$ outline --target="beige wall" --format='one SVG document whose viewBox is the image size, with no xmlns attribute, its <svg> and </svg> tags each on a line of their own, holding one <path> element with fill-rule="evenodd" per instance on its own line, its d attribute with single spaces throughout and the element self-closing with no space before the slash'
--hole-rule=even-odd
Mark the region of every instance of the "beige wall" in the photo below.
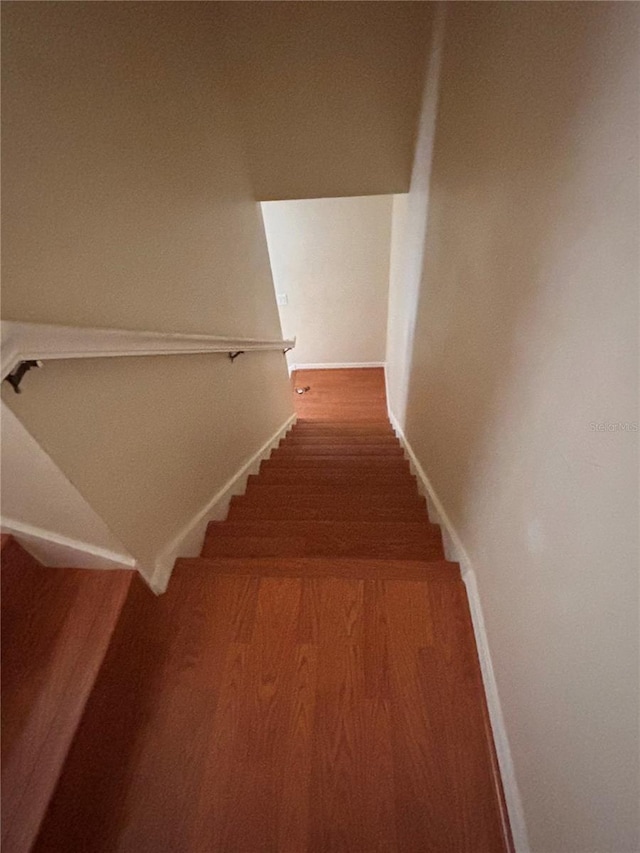
<svg viewBox="0 0 640 853">
<path fill-rule="evenodd" d="M 636 4 L 449 3 L 433 162 L 423 156 L 407 199 L 396 202 L 396 228 L 413 203 L 428 219 L 426 242 L 395 234 L 390 305 L 415 304 L 414 316 L 401 323 L 390 317 L 391 401 L 408 438 L 462 540 L 476 574 L 497 681 L 532 849 L 538 853 L 630 853 L 638 848 L 638 432 L 593 430 L 592 424 L 638 423 L 638 8 Z M 431 172 L 428 206 L 423 193 Z"/>
<path fill-rule="evenodd" d="M 101 519 L 92 509 L 28 432 L 9 408 L 2 403 L 0 417 L 1 442 L 2 530 L 23 535 L 25 530 L 51 543 L 52 538 L 88 542 L 100 552 L 106 567 L 132 565 L 132 559 Z M 40 554 L 32 539 L 25 544 L 24 534 L 20 539 L 37 558 Z M 68 549 L 60 566 L 70 566 Z M 29 489 L 29 483 L 36 484 Z"/>
<path fill-rule="evenodd" d="M 144 565 L 152 565 L 162 549 L 290 415 L 290 393 L 282 354 L 255 352 L 238 358 L 232 365 L 225 354 L 101 359 L 49 363 L 26 378 L 21 396 L 3 388 L 3 397 L 117 536 Z"/>
<path fill-rule="evenodd" d="M 385 354 L 392 196 L 351 197 L 262 203 L 262 208 L 276 292 L 287 294 L 288 304 L 279 308 L 284 337 L 297 337 L 296 347 L 287 357 L 294 364 L 384 362 Z"/>
<path fill-rule="evenodd" d="M 3 318 L 75 325 L 196 332 L 225 335 L 278 337 L 278 317 L 274 300 L 252 298 L 251 291 L 267 294 L 271 280 L 259 206 L 251 202 L 252 190 L 237 130 L 217 67 L 206 4 L 8 3 L 3 6 L 3 66 L 5 91 L 3 101 Z"/>
<path fill-rule="evenodd" d="M 238 134 L 216 67 L 208 4 L 6 3 L 3 8 L 3 312 L 4 318 L 63 324 L 280 338 L 280 328 L 259 207 L 254 200 Z M 3 389 L 3 398 L 133 555 L 147 563 L 291 413 L 289 389 L 281 353 L 249 354 L 231 365 L 224 355 L 98 360 L 47 364 L 38 376 L 27 376 L 22 397 Z"/>
<path fill-rule="evenodd" d="M 423 75 L 423 44 L 427 37 L 432 10 L 432 3 L 400 2 L 310 2 L 222 3 L 217 14 L 217 26 L 229 79 L 240 108 L 251 171 L 257 197 L 262 200 L 348 196 L 403 192 L 408 189 Z"/>
</svg>

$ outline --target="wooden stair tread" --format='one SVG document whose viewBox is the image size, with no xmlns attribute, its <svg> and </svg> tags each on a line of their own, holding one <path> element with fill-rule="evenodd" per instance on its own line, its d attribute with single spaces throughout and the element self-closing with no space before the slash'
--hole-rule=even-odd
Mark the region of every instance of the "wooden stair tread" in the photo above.
<svg viewBox="0 0 640 853">
<path fill-rule="evenodd" d="M 320 505 L 306 506 L 299 501 L 267 505 L 262 502 L 254 502 L 232 504 L 228 516 L 231 520 L 249 519 L 253 520 L 330 521 L 419 521 L 427 518 L 426 509 L 418 505 L 394 505 L 387 502 L 378 505 L 350 504 L 345 506 L 342 502 L 335 501 L 331 502 L 327 501 Z"/>
<path fill-rule="evenodd" d="M 444 559 L 442 543 L 436 539 L 419 542 L 408 542 L 401 539 L 383 541 L 377 540 L 366 541 L 358 537 L 347 539 L 305 537 L 292 535 L 258 536 L 221 535 L 206 538 L 200 556 L 207 557 L 339 557 L 389 559 L 401 559 L 427 561 Z"/>
<path fill-rule="evenodd" d="M 287 435 L 308 437 L 316 435 L 321 436 L 343 436 L 347 438 L 351 436 L 365 436 L 371 438 L 378 436 L 389 436 L 396 439 L 396 434 L 390 426 L 358 426 L 351 424 L 340 427 L 302 425 L 296 424 L 287 433 Z"/>
<path fill-rule="evenodd" d="M 292 444 L 281 444 L 272 454 L 290 455 L 299 453 L 306 456 L 321 455 L 347 455 L 351 456 L 358 455 L 369 455 L 376 456 L 393 455 L 402 457 L 404 452 L 401 446 L 395 443 L 383 444 L 371 444 L 359 445 L 346 442 L 339 444 L 310 443 L 300 446 Z"/>
<path fill-rule="evenodd" d="M 134 573 L 129 571 L 74 569 L 44 567 L 14 540 L 9 540 L 2 551 L 2 847 L 7 850 L 26 851 L 30 849 L 52 794 L 104 657 Z"/>
<path fill-rule="evenodd" d="M 293 527 L 289 521 L 213 521 L 208 524 L 207 535 L 289 535 L 291 531 L 295 531 L 294 535 L 325 537 L 329 536 L 340 537 L 350 536 L 373 540 L 400 537 L 404 540 L 417 541 L 428 541 L 433 538 L 440 538 L 441 534 L 439 525 L 430 523 L 425 513 L 424 519 L 417 522 L 409 521 L 382 522 L 362 521 L 349 522 L 343 521 L 296 521 Z"/>
<path fill-rule="evenodd" d="M 306 428 L 315 429 L 359 429 L 363 430 L 370 429 L 385 429 L 392 430 L 392 425 L 388 419 L 366 421 L 362 420 L 355 424 L 351 421 L 338 419 L 334 420 L 297 418 L 291 428 L 294 429 L 302 429 Z"/>
<path fill-rule="evenodd" d="M 247 519 L 278 521 L 288 520 L 295 521 L 418 521 L 427 518 L 426 511 L 420 507 L 375 506 L 363 507 L 354 506 L 344 507 L 337 505 L 327 505 L 311 507 L 279 505 L 271 507 L 250 503 L 233 505 L 229 512 L 229 519 L 236 521 Z"/>
<path fill-rule="evenodd" d="M 365 467 L 334 467 L 332 462 L 331 467 L 325 466 L 314 468 L 296 468 L 295 466 L 262 468 L 259 475 L 251 475 L 249 479 L 252 482 L 295 482 L 305 480 L 311 482 L 337 482 L 341 481 L 360 482 L 378 482 L 391 484 L 395 482 L 416 483 L 415 479 L 406 468 L 398 468 L 382 467 L 376 470 Z"/>
<path fill-rule="evenodd" d="M 262 461 L 260 471 L 272 468 L 287 468 L 294 467 L 323 468 L 329 465 L 339 467 L 343 469 L 377 470 L 381 468 L 387 468 L 400 471 L 409 471 L 409 461 L 404 457 L 386 455 L 378 456 L 346 455 L 333 455 L 329 461 L 323 456 L 301 454 L 278 456 L 272 456 L 268 459 Z"/>
<path fill-rule="evenodd" d="M 42 569 L 42 564 L 19 544 L 20 543 L 10 534 L 2 534 L 2 539 L 1 558 L 2 566 L 6 566 L 8 570 L 8 574 L 15 571 L 24 570 L 34 570 Z"/>
<path fill-rule="evenodd" d="M 283 498 L 306 495 L 318 495 L 333 496 L 338 500 L 342 500 L 348 496 L 383 496 L 387 495 L 412 497 L 418 495 L 417 485 L 411 481 L 397 480 L 378 481 L 365 479 L 361 480 L 350 479 L 325 481 L 321 480 L 306 480 L 302 479 L 289 481 L 265 480 L 255 481 L 248 484 L 245 494 L 246 498 L 268 500 L 278 497 Z"/>
<path fill-rule="evenodd" d="M 392 428 L 389 418 L 360 418 L 356 421 L 337 418 L 306 418 L 302 417 L 297 419 L 294 425 L 295 429 L 302 426 L 317 427 L 334 427 L 338 428 L 343 427 L 360 429 L 368 426 L 375 428 L 387 427 Z"/>
<path fill-rule="evenodd" d="M 137 577 L 131 587 L 32 853 L 60 850 L 223 850 L 312 849 L 508 851 L 510 846 L 466 594 L 458 565 L 443 559 L 440 529 L 431 523 L 387 416 L 382 369 L 296 372 L 292 382 L 313 387 L 294 402 L 301 418 L 257 477 L 249 477 L 247 494 L 232 499 L 228 519 L 209 523 L 201 557 L 178 560 L 166 594 L 155 598 Z"/>
<path fill-rule="evenodd" d="M 390 505 L 409 508 L 414 507 L 421 508 L 426 514 L 426 503 L 424 498 L 417 493 L 413 494 L 373 494 L 363 491 L 362 493 L 341 495 L 339 500 L 343 507 L 356 506 L 363 508 Z M 321 505 L 334 505 L 330 494 L 320 494 L 309 493 L 301 496 L 297 499 L 299 505 L 311 507 Z M 255 504 L 261 502 L 260 496 L 252 492 L 242 495 L 233 496 L 230 502 L 231 506 L 248 503 Z M 264 486 L 265 489 L 275 488 L 275 486 Z"/>
<path fill-rule="evenodd" d="M 306 435 L 291 433 L 281 440 L 280 446 L 290 445 L 298 447 L 312 444 L 345 445 L 345 444 L 358 446 L 381 445 L 398 445 L 398 439 L 393 435 L 381 434 L 377 434 L 369 436 L 362 436 L 357 433 L 346 435 L 322 435 L 320 434 Z"/>
<path fill-rule="evenodd" d="M 294 558 L 271 557 L 255 558 L 178 558 L 175 569 L 197 571 L 214 572 L 218 574 L 290 577 L 333 577 L 367 579 L 437 580 L 460 581 L 459 565 L 444 560 L 434 561 L 349 558 L 302 557 Z"/>
<path fill-rule="evenodd" d="M 391 493 L 345 492 L 338 495 L 334 493 L 299 492 L 292 496 L 287 490 L 268 493 L 269 487 L 264 487 L 261 492 L 257 488 L 241 496 L 235 496 L 231 499 L 228 517 L 283 518 L 316 520 L 317 519 L 336 520 L 367 519 L 367 514 L 371 514 L 371 519 L 416 520 L 427 517 L 425 500 L 417 493 Z"/>
</svg>

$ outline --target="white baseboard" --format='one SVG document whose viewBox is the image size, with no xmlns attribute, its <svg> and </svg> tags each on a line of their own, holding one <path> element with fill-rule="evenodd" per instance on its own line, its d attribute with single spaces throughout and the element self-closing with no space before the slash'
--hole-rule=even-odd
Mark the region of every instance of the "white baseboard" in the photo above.
<svg viewBox="0 0 640 853">
<path fill-rule="evenodd" d="M 492 661 L 475 572 L 470 558 L 455 527 L 447 513 L 432 484 L 417 458 L 397 419 L 389 408 L 389 419 L 410 460 L 410 466 L 417 479 L 419 490 L 426 498 L 430 520 L 441 526 L 445 555 L 448 561 L 459 562 L 463 581 L 466 587 L 490 720 L 514 845 L 517 853 L 529 853 L 530 850 L 521 798 L 516 778 Z"/>
<path fill-rule="evenodd" d="M 530 849 L 521 798 L 518 786 L 496 681 L 488 641 L 476 576 L 474 569 L 468 568 L 462 576 L 465 583 L 485 692 L 487 705 L 502 782 L 506 806 L 514 845 L 516 853 L 530 853 Z"/>
<path fill-rule="evenodd" d="M 261 462 L 267 458 L 296 420 L 296 416 L 292 415 L 244 464 L 195 515 L 167 545 L 156 560 L 154 571 L 149 585 L 156 594 L 162 594 L 166 589 L 177 557 L 195 557 L 200 555 L 208 523 L 213 520 L 225 520 L 232 496 L 244 493 L 249 475 L 258 473 Z"/>
<path fill-rule="evenodd" d="M 2 532 L 13 534 L 27 552 L 48 567 L 86 568 L 93 569 L 137 569 L 136 561 L 129 555 L 98 547 L 89 543 L 80 541 L 18 521 L 2 517 Z"/>
<path fill-rule="evenodd" d="M 350 362 L 346 363 L 294 363 L 289 365 L 289 370 L 290 374 L 296 370 L 345 369 L 376 368 L 385 367 L 385 362 Z"/>
</svg>

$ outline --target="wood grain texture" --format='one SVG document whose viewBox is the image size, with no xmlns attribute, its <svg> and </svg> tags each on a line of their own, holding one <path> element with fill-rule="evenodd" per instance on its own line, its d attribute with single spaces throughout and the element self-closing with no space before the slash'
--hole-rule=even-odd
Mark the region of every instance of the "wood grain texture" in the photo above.
<svg viewBox="0 0 640 853">
<path fill-rule="evenodd" d="M 96 851 L 309 851 L 508 851 L 487 741 L 477 665 L 467 631 L 457 631 L 466 614 L 451 612 L 463 602 L 465 588 L 459 580 L 427 582 L 382 579 L 242 577 L 200 573 L 197 577 L 178 571 L 175 584 L 160 601 L 142 601 L 147 591 L 138 587 L 129 601 L 36 846 L 37 851 L 89 850 Z"/>
<path fill-rule="evenodd" d="M 306 495 L 277 504 L 264 504 L 258 501 L 231 502 L 229 516 L 233 520 L 251 520 L 332 521 L 424 521 L 426 509 L 417 499 L 407 499 L 387 498 L 383 495 L 374 495 L 361 499 L 346 497 L 335 498 L 333 502 L 321 500 L 323 495 Z"/>
<path fill-rule="evenodd" d="M 307 420 L 334 421 L 341 424 L 357 422 L 388 424 L 383 368 L 367 368 L 361 369 L 327 370 L 295 370 L 292 375 L 292 383 L 294 387 L 310 387 L 309 391 L 301 395 L 295 395 L 296 411 L 300 419 Z"/>
<path fill-rule="evenodd" d="M 47 568 L 41 565 L 14 541 L 8 541 L 2 553 L 2 848 L 9 853 L 21 853 L 31 848 L 106 651 L 131 581 L 133 572 Z"/>
<path fill-rule="evenodd" d="M 176 568 L 204 575 L 218 573 L 236 575 L 249 575 L 295 577 L 330 577 L 356 579 L 394 578 L 421 581 L 429 579 L 458 580 L 460 576 L 458 564 L 443 560 L 427 562 L 418 560 L 332 557 L 260 557 L 242 557 L 182 558 L 177 561 Z"/>
<path fill-rule="evenodd" d="M 385 495 L 397 497 L 405 496 L 409 498 L 419 496 L 415 482 L 401 478 L 369 478 L 338 477 L 331 479 L 323 478 L 310 483 L 304 479 L 291 481 L 287 477 L 282 480 L 269 478 L 259 481 L 249 482 L 245 495 L 252 500 L 268 501 L 283 499 L 290 502 L 300 497 L 310 495 L 316 496 L 329 495 L 338 500 L 354 495 L 359 496 L 365 491 L 367 496 L 378 495 Z"/>
<path fill-rule="evenodd" d="M 290 522 L 237 522 L 228 521 L 211 523 L 202 550 L 203 557 L 242 556 L 319 556 L 429 560 L 444 560 L 441 536 L 439 527 L 421 522 L 376 523 L 366 522 L 297 522 L 294 529 Z"/>
<path fill-rule="evenodd" d="M 133 584 L 35 847 L 35 852 L 170 853 L 371 853 L 506 853 L 512 849 L 466 599 L 458 565 L 444 561 L 439 528 L 429 523 L 424 502 L 386 419 L 382 371 L 313 371 L 301 379 L 313 389 L 295 402 L 304 419 L 249 483 L 246 495 L 232 499 L 228 520 L 209 524 L 201 558 L 178 559 L 167 593 L 157 600 L 137 581 Z"/>
<path fill-rule="evenodd" d="M 400 538 L 404 541 L 414 542 L 441 541 L 439 525 L 431 524 L 425 515 L 419 522 L 376 523 L 372 522 L 296 522 L 295 535 L 318 538 L 320 540 L 333 539 L 337 542 L 344 540 L 360 543 L 364 541 L 387 541 L 396 537 Z M 229 535 L 290 535 L 292 531 L 288 522 L 271 522 L 249 521 L 238 522 L 226 521 L 211 521 L 208 526 L 206 538 Z"/>
<path fill-rule="evenodd" d="M 361 485 L 374 484 L 381 484 L 385 486 L 403 485 L 410 486 L 413 491 L 417 491 L 417 485 L 414 478 L 407 476 L 408 471 L 402 467 L 396 468 L 383 468 L 376 470 L 365 468 L 358 469 L 353 467 L 343 468 L 339 466 L 335 467 L 332 460 L 331 467 L 327 466 L 319 469 L 297 468 L 293 470 L 285 468 L 263 468 L 259 475 L 251 475 L 248 479 L 247 486 L 255 485 L 279 484 L 303 484 L 308 483 L 314 485 L 326 484 L 331 486 L 350 485 L 356 488 Z"/>
<path fill-rule="evenodd" d="M 382 443 L 352 444 L 345 441 L 339 444 L 323 444 L 311 440 L 303 445 L 284 444 L 279 446 L 273 453 L 274 458 L 289 457 L 302 451 L 307 455 L 324 456 L 330 457 L 347 455 L 370 456 L 390 456 L 403 458 L 403 449 L 396 443 Z"/>
<path fill-rule="evenodd" d="M 324 433 L 304 433 L 295 430 L 280 441 L 279 447 L 290 446 L 299 447 L 304 444 L 331 445 L 352 445 L 350 446 L 397 444 L 397 438 L 391 433 L 375 433 L 371 435 L 361 435 L 354 431 L 348 434 L 328 435 Z"/>
<path fill-rule="evenodd" d="M 409 461 L 399 456 L 370 456 L 366 457 L 349 455 L 334 455 L 329 462 L 323 457 L 308 455 L 303 451 L 295 455 L 274 456 L 261 462 L 260 471 L 294 467 L 299 470 L 306 468 L 322 468 L 329 464 L 344 469 L 354 468 L 366 471 L 376 470 L 380 468 L 409 471 Z"/>
<path fill-rule="evenodd" d="M 305 399 L 295 398 L 294 403 L 298 415 L 295 424 L 298 432 L 333 434 L 339 433 L 360 435 L 383 434 L 394 433 L 387 417 L 372 420 L 340 421 L 317 418 L 312 419 L 299 416 L 299 410 Z"/>
</svg>

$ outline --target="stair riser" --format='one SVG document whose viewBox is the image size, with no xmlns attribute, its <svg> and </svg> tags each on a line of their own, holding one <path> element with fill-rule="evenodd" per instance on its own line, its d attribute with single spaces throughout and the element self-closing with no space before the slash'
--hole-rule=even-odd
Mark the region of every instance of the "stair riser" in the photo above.
<svg viewBox="0 0 640 853">
<path fill-rule="evenodd" d="M 375 464 L 379 460 L 374 457 L 355 457 L 359 461 L 347 466 L 338 462 L 339 458 L 332 455 L 323 457 L 319 460 L 315 456 L 315 464 L 297 466 L 294 460 L 300 458 L 293 455 L 289 457 L 276 457 L 273 461 L 278 463 L 270 465 L 265 462 L 261 468 L 261 474 L 268 475 L 272 473 L 281 473 L 287 476 L 297 473 L 306 477 L 323 477 L 327 478 L 354 477 L 372 477 L 410 480 L 414 479 L 408 467 L 402 464 L 404 460 L 391 456 L 385 465 Z"/>
<path fill-rule="evenodd" d="M 262 469 L 259 475 L 252 475 L 249 479 L 250 484 L 255 482 L 268 483 L 296 483 L 303 482 L 316 483 L 337 484 L 341 483 L 383 485 L 387 484 L 391 487 L 404 484 L 415 488 L 416 480 L 406 471 L 383 470 L 373 471 L 365 469 L 336 469 L 281 467 Z"/>
<path fill-rule="evenodd" d="M 392 429 L 392 425 L 388 419 L 373 419 L 368 421 L 364 420 L 357 424 L 349 420 L 334 420 L 320 419 L 314 420 L 298 418 L 291 428 L 296 430 L 307 429 L 329 429 L 333 430 L 358 428 L 364 431 L 369 430 Z"/>
<path fill-rule="evenodd" d="M 260 479 L 248 485 L 259 487 L 264 486 L 279 486 L 288 487 L 293 491 L 315 492 L 319 494 L 333 491 L 342 493 L 352 491 L 360 495 L 364 491 L 398 493 L 414 495 L 418 493 L 418 488 L 415 482 L 398 477 L 372 477 L 368 475 L 348 477 L 296 477 L 292 474 L 278 471 L 270 472 L 265 471 L 260 475 Z"/>
<path fill-rule="evenodd" d="M 353 437 L 374 438 L 378 437 L 391 438 L 397 438 L 394 432 L 391 428 L 370 429 L 366 430 L 357 428 L 347 429 L 348 428 L 338 429 L 301 428 L 295 427 L 287 433 L 287 436 L 308 438 L 317 436 L 320 437 Z"/>
<path fill-rule="evenodd" d="M 359 435 L 345 436 L 326 436 L 322 435 L 304 436 L 295 434 L 287 436 L 281 440 L 280 446 L 292 445 L 297 446 L 311 444 L 342 445 L 347 444 L 360 446 L 379 445 L 389 445 L 398 446 L 398 439 L 394 436 L 379 435 L 367 437 L 363 437 Z"/>
<path fill-rule="evenodd" d="M 255 501 L 262 501 L 296 499 L 302 496 L 321 496 L 329 498 L 334 495 L 336 500 L 341 500 L 345 497 L 375 496 L 404 497 L 410 498 L 418 495 L 417 487 L 409 483 L 384 484 L 344 482 L 324 483 L 293 482 L 287 483 L 268 483 L 263 481 L 250 485 L 246 491 L 246 498 Z"/>
<path fill-rule="evenodd" d="M 285 444 L 274 450 L 273 454 L 292 456 L 298 454 L 306 456 L 335 455 L 341 456 L 345 455 L 350 456 L 362 455 L 367 456 L 395 456 L 403 459 L 404 453 L 400 446 L 391 444 L 373 445 L 352 445 L 348 444 L 334 445 L 313 444 L 297 445 Z"/>
<path fill-rule="evenodd" d="M 365 425 L 373 425 L 377 426 L 384 425 L 386 422 L 382 417 L 373 419 L 369 417 L 358 416 L 357 407 L 337 406 L 331 412 L 336 416 L 340 415 L 344 418 L 346 418 L 345 422 L 352 426 Z"/>
<path fill-rule="evenodd" d="M 134 573 L 128 570 L 116 571 L 44 566 L 11 537 L 3 541 L 2 562 L 2 850 L 8 853 L 26 853 L 34 848 L 37 832 L 62 774 L 65 762 L 109 649 L 109 645 L 127 598 Z M 60 850 L 79 849 L 72 845 L 54 847 Z"/>
<path fill-rule="evenodd" d="M 208 524 L 206 538 L 218 536 L 257 537 L 300 537 L 310 540 L 324 541 L 330 539 L 345 541 L 383 542 L 396 539 L 416 544 L 442 541 L 439 526 L 428 522 L 426 516 L 418 522 L 396 522 L 392 523 L 358 522 L 339 522 L 331 523 L 298 521 L 293 528 L 288 521 L 271 522 L 253 521 L 236 522 L 226 521 L 213 521 Z"/>
<path fill-rule="evenodd" d="M 458 564 L 436 561 L 430 563 L 425 561 L 336 558 L 327 559 L 317 558 L 182 558 L 177 561 L 176 568 L 198 572 L 228 574 L 296 577 L 326 577 L 357 578 L 377 580 L 384 578 L 393 579 L 434 580 L 460 583 L 460 573 Z"/>
<path fill-rule="evenodd" d="M 444 558 L 442 545 L 432 542 L 420 543 L 407 543 L 402 541 L 368 542 L 358 539 L 350 541 L 338 541 L 334 539 L 315 541 L 303 538 L 259 537 L 226 537 L 213 537 L 204 542 L 202 557 L 341 557 L 391 559 L 440 560 Z"/>
<path fill-rule="evenodd" d="M 2 560 L 2 564 L 8 565 L 18 570 L 25 571 L 42 569 L 42 563 L 25 550 L 21 544 L 12 536 L 3 534 Z"/>
<path fill-rule="evenodd" d="M 294 521 L 298 520 L 309 521 L 419 521 L 425 519 L 426 513 L 423 507 L 383 506 L 345 506 L 339 501 L 334 501 L 333 505 L 321 506 L 300 506 L 298 500 L 288 505 L 278 505 L 270 506 L 248 503 L 231 507 L 228 516 L 229 520 L 285 520 Z"/>
<path fill-rule="evenodd" d="M 297 455 L 275 457 L 265 460 L 261 463 L 260 471 L 274 470 L 331 469 L 335 467 L 345 471 L 352 470 L 365 472 L 388 471 L 399 474 L 410 474 L 410 469 L 408 460 L 392 456 L 373 457 L 353 456 L 332 456 L 330 461 L 325 457 L 303 456 Z"/>
<path fill-rule="evenodd" d="M 384 506 L 393 506 L 399 508 L 418 508 L 426 512 L 426 504 L 424 498 L 418 495 L 371 495 L 365 493 L 353 495 L 343 495 L 339 498 L 343 507 L 352 506 L 365 509 L 369 507 Z M 299 506 L 332 506 L 331 496 L 307 494 L 298 498 Z M 247 503 L 261 503 L 262 498 L 258 496 L 242 495 L 232 497 L 231 506 Z M 279 502 L 287 505 L 286 498 Z"/>
<path fill-rule="evenodd" d="M 354 424 L 353 420 L 337 417 L 332 418 L 328 417 L 319 417 L 315 418 L 299 417 L 292 428 L 303 428 L 307 427 L 318 428 L 352 428 L 355 426 L 365 428 L 390 428 L 391 424 L 387 417 L 378 417 L 368 418 L 362 417 L 358 419 L 357 424 Z"/>
</svg>

